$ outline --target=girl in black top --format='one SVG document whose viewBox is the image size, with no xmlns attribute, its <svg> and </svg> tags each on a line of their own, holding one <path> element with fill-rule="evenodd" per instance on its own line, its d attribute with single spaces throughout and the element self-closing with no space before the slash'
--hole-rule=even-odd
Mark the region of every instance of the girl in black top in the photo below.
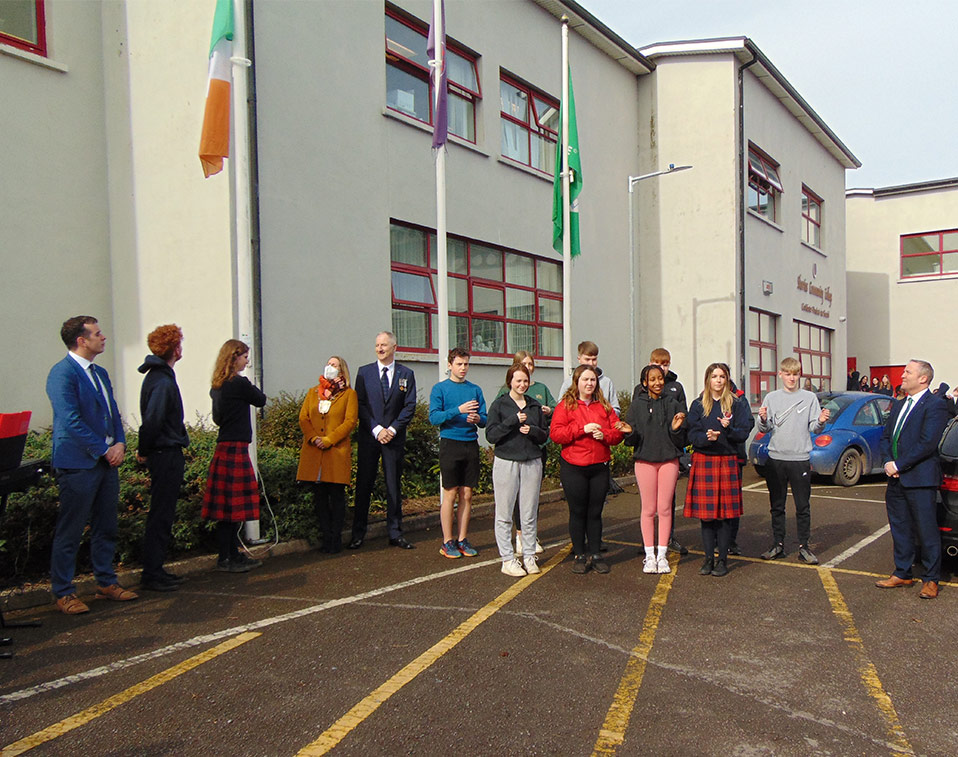
<svg viewBox="0 0 958 757">
<path fill-rule="evenodd" d="M 244 521 L 259 519 L 259 493 L 256 476 L 248 452 L 252 437 L 250 406 L 263 407 L 266 402 L 266 395 L 241 374 L 249 362 L 249 347 L 242 341 L 230 339 L 221 347 L 213 373 L 211 391 L 213 420 L 219 427 L 216 449 L 210 467 L 202 509 L 202 518 L 217 521 L 217 539 L 219 547 L 219 558 L 217 569 L 228 572 L 245 572 L 262 563 L 239 552 L 238 531 Z"/>
</svg>

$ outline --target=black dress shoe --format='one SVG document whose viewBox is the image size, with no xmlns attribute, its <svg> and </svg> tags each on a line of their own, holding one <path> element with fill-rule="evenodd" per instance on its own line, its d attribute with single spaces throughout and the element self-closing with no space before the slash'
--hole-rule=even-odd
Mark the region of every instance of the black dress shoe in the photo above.
<svg viewBox="0 0 958 757">
<path fill-rule="evenodd" d="M 727 553 L 730 555 L 738 556 L 742 555 L 741 550 L 737 544 L 737 543 L 732 542 L 728 548 Z"/>
<path fill-rule="evenodd" d="M 166 569 L 161 569 L 161 579 L 169 583 L 173 583 L 178 585 L 183 583 L 187 581 L 187 578 L 185 576 L 181 576 L 165 570 Z"/>
<path fill-rule="evenodd" d="M 389 542 L 390 546 L 398 547 L 404 549 L 413 549 L 416 547 L 410 543 L 402 537 L 399 537 L 394 539 L 390 537 Z"/>
<path fill-rule="evenodd" d="M 669 540 L 668 545 L 668 550 L 683 556 L 688 554 L 688 550 L 685 546 L 680 544 L 674 537 Z"/>
<path fill-rule="evenodd" d="M 363 544 L 363 538 L 353 538 L 347 546 L 347 549 L 354 550 L 359 549 Z"/>
<path fill-rule="evenodd" d="M 147 578 L 141 580 L 141 589 L 159 592 L 169 592 L 178 590 L 180 584 L 168 581 L 162 578 Z"/>
</svg>

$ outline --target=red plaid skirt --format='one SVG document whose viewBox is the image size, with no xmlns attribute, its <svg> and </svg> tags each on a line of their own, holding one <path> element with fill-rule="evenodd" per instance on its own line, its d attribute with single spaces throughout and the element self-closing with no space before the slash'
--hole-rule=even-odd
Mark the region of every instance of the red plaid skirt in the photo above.
<svg viewBox="0 0 958 757">
<path fill-rule="evenodd" d="M 259 519 L 259 490 L 253 467 L 248 452 L 248 442 L 218 442 L 210 467 L 202 505 L 202 518 L 210 520 L 236 522 Z"/>
<path fill-rule="evenodd" d="M 704 519 L 722 519 L 739 517 L 743 514 L 741 472 L 735 455 L 723 456 L 693 452 L 684 511 L 685 517 Z"/>
</svg>

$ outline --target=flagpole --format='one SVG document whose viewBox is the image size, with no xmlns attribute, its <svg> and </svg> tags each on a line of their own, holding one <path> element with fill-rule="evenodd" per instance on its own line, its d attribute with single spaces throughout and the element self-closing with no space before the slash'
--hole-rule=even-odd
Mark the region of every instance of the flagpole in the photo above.
<svg viewBox="0 0 958 757">
<path fill-rule="evenodd" d="M 563 367 L 566 377 L 572 373 L 571 292 L 571 248 L 570 203 L 569 148 L 569 71 L 568 48 L 568 16 L 562 16 L 562 96 L 560 102 L 560 112 L 562 143 L 560 147 L 562 156 L 562 169 L 561 176 L 563 231 L 562 247 L 563 253 Z"/>
<path fill-rule="evenodd" d="M 233 219 L 235 238 L 237 317 L 238 338 L 250 346 L 250 361 L 256 366 L 260 357 L 260 350 L 256 338 L 254 324 L 253 264 L 252 259 L 250 179 L 250 152 L 248 104 L 248 72 L 251 62 L 247 57 L 246 16 L 246 0 L 233 0 L 232 81 L 231 121 L 233 126 L 232 161 L 233 193 Z M 259 520 L 246 521 L 245 532 L 248 541 L 258 541 L 260 537 Z M 257 442 L 256 423 L 252 422 L 252 441 L 249 447 L 249 453 L 253 468 L 257 470 Z"/>
<path fill-rule="evenodd" d="M 446 371 L 446 358 L 449 349 L 448 318 L 447 236 L 446 201 L 446 149 L 444 143 L 436 149 L 436 197 L 437 219 L 437 305 L 438 315 L 437 319 L 438 381 L 444 380 Z M 444 15 L 441 0 L 434 0 L 433 23 L 435 44 L 434 93 L 434 128 L 438 128 L 439 101 L 443 93 L 440 85 L 443 80 L 440 74 L 444 68 L 446 51 L 445 43 Z"/>
</svg>

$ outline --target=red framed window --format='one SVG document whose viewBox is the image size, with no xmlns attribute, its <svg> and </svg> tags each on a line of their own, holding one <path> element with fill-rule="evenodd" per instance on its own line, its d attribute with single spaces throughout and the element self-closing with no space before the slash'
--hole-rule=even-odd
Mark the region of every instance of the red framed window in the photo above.
<svg viewBox="0 0 958 757">
<path fill-rule="evenodd" d="M 779 164 L 753 146 L 750 146 L 748 156 L 748 175 L 747 198 L 748 208 L 771 221 L 775 221 L 778 214 L 777 209 L 780 195 L 784 192 L 779 173 Z"/>
<path fill-rule="evenodd" d="M 427 44 L 428 26 L 387 6 L 385 22 L 386 96 L 387 107 L 430 125 L 433 123 L 433 89 L 426 50 Z M 476 56 L 452 44 L 447 37 L 446 64 L 448 83 L 447 115 L 449 132 L 469 142 L 476 143 L 476 106 L 481 97 L 476 61 Z"/>
<path fill-rule="evenodd" d="M 474 354 L 510 357 L 518 350 L 526 350 L 541 358 L 562 358 L 562 273 L 561 262 L 450 235 L 447 239 L 449 345 L 466 347 Z M 401 349 L 426 353 L 437 352 L 437 308 L 436 236 L 433 230 L 392 221 L 390 227 L 390 243 L 393 329 Z"/>
<path fill-rule="evenodd" d="M 794 320 L 794 352 L 802 367 L 802 385 L 805 389 L 806 380 L 810 380 L 813 391 L 829 391 L 831 387 L 832 360 L 831 353 L 832 330 L 800 321 Z"/>
<path fill-rule="evenodd" d="M 901 278 L 945 276 L 958 274 L 958 230 L 953 230 L 904 235 L 900 237 L 901 260 Z"/>
<path fill-rule="evenodd" d="M 0 5 L 0 43 L 14 46 L 42 56 L 47 55 L 44 0 L 1 0 Z"/>
<path fill-rule="evenodd" d="M 802 204 L 802 238 L 804 242 L 816 248 L 821 248 L 822 201 L 816 194 L 803 185 Z"/>
<path fill-rule="evenodd" d="M 778 388 L 777 330 L 778 315 L 755 309 L 749 309 L 748 319 L 749 339 L 749 401 L 754 406 L 760 405 L 763 397 L 769 392 Z"/>
<path fill-rule="evenodd" d="M 556 100 L 502 73 L 500 78 L 501 136 L 501 155 L 506 158 L 530 167 L 550 176 L 554 175 L 555 165 L 555 154 L 559 121 L 559 104 Z"/>
</svg>

